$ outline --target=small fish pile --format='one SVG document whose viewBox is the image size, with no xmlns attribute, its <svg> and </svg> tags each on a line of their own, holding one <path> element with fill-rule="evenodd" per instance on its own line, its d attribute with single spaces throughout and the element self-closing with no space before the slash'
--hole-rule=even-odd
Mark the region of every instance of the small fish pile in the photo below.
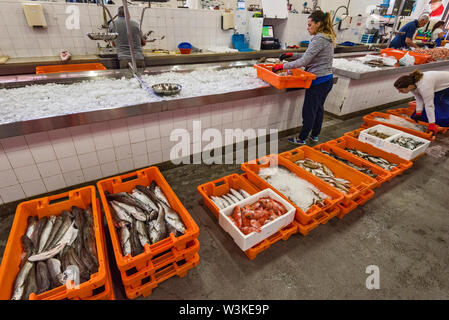
<svg viewBox="0 0 449 320">
<path fill-rule="evenodd" d="M 422 132 L 427 132 L 427 126 L 411 122 L 399 117 L 392 116 L 388 119 L 381 117 L 376 117 L 372 120 L 374 120 L 395 125 L 414 130 Z"/>
<path fill-rule="evenodd" d="M 396 144 L 402 147 L 410 150 L 414 150 L 420 146 L 424 144 L 424 142 L 420 141 L 418 141 L 410 137 L 403 136 L 399 136 L 401 137 L 396 138 L 391 141 L 391 143 Z"/>
<path fill-rule="evenodd" d="M 245 236 L 253 232 L 261 233 L 261 228 L 266 224 L 285 214 L 288 210 L 281 203 L 268 197 L 266 197 L 258 200 L 253 204 L 242 207 L 236 206 L 233 213 L 229 218 Z"/>
<path fill-rule="evenodd" d="M 268 167 L 266 168 L 260 169 L 258 175 L 268 183 L 275 188 L 305 212 L 314 205 L 322 207 L 325 205 L 324 200 L 331 197 L 318 189 L 312 184 L 305 180 L 298 177 L 297 175 L 282 167 Z"/>
<path fill-rule="evenodd" d="M 296 164 L 307 171 L 311 173 L 322 180 L 328 183 L 340 191 L 347 194 L 351 187 L 350 181 L 340 178 L 335 177 L 334 173 L 328 167 L 321 163 L 312 160 L 308 158 L 297 161 Z"/>
<path fill-rule="evenodd" d="M 141 254 L 144 250 L 145 244 L 151 245 L 160 241 L 168 237 L 171 232 L 176 237 L 185 233 L 185 226 L 177 212 L 173 210 L 163 192 L 154 180 L 149 187 L 139 185 L 134 188 L 131 194 L 126 192 L 122 192 L 114 194 L 106 193 L 114 224 L 119 234 L 120 242 L 122 247 L 123 257 L 128 255 L 135 256 Z"/>
<path fill-rule="evenodd" d="M 359 157 L 379 166 L 384 169 L 390 171 L 395 167 L 397 167 L 397 164 L 391 163 L 388 161 L 380 157 L 370 155 L 370 154 L 354 149 L 344 149 L 347 151 Z"/>
<path fill-rule="evenodd" d="M 68 279 L 77 280 L 78 273 L 80 283 L 90 280 L 91 275 L 98 271 L 98 262 L 92 210 L 90 205 L 85 211 L 73 205 L 70 212 L 64 209 L 60 215 L 53 215 L 39 219 L 35 216 L 29 216 L 26 234 L 21 237 L 23 251 L 21 258 L 20 270 L 15 281 L 14 289 L 11 300 L 28 299 L 31 293 L 40 294 L 65 284 Z"/>
<path fill-rule="evenodd" d="M 368 134 L 375 136 L 381 139 L 386 139 L 390 137 L 392 135 L 388 135 L 382 132 L 380 132 L 376 130 L 372 130 L 368 131 Z"/>
<path fill-rule="evenodd" d="M 224 209 L 236 203 L 249 197 L 251 197 L 249 193 L 242 189 L 238 190 L 238 191 L 232 188 L 230 188 L 230 192 L 221 196 L 215 197 L 216 196 L 211 196 L 210 198 L 219 209 Z"/>
<path fill-rule="evenodd" d="M 335 154 L 331 151 L 332 152 L 328 152 L 324 150 L 320 150 L 323 154 L 327 155 L 355 169 L 373 178 L 375 178 L 378 176 L 372 172 L 370 168 L 364 167 L 365 166 L 360 167 L 354 164 L 348 160 L 340 157 Z"/>
</svg>

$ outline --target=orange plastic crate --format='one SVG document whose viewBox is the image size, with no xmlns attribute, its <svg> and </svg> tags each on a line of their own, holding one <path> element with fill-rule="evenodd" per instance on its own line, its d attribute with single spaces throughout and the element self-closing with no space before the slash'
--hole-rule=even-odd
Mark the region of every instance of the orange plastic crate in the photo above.
<svg viewBox="0 0 449 320">
<path fill-rule="evenodd" d="M 355 165 L 361 167 L 365 167 L 370 169 L 372 173 L 377 175 L 376 178 L 377 184 L 373 187 L 375 188 L 392 179 L 392 174 L 388 171 L 381 168 L 380 167 L 349 153 L 342 150 L 328 143 L 313 147 L 314 149 L 320 151 L 322 150 L 333 153 L 339 157 L 349 161 Z"/>
<path fill-rule="evenodd" d="M 373 119 L 379 117 L 383 118 L 388 119 L 390 118 L 390 114 L 386 113 L 377 112 L 373 112 L 363 117 L 363 120 L 367 126 L 363 126 L 367 128 L 380 124 L 414 135 L 430 141 L 434 141 L 435 137 L 432 133 L 428 133 L 415 130 L 396 125 L 383 122 Z M 411 123 L 415 123 L 414 120 L 401 117 Z M 426 126 L 429 124 L 424 122 L 419 121 L 418 124 Z M 437 127 L 437 128 L 439 132 L 439 127 Z"/>
<path fill-rule="evenodd" d="M 334 207 L 334 208 L 326 210 L 322 212 L 318 215 L 314 217 L 313 221 L 309 223 L 304 225 L 305 224 L 298 223 L 298 230 L 303 236 L 307 236 L 310 232 L 318 227 L 318 226 L 326 224 L 329 220 L 333 218 L 338 216 L 340 214 L 341 210 L 340 206 L 339 206 Z"/>
<path fill-rule="evenodd" d="M 170 264 L 176 262 L 186 259 L 191 259 L 199 252 L 200 246 L 198 239 L 194 239 L 188 243 L 186 249 L 182 250 L 178 250 L 174 247 L 166 252 L 161 254 L 154 257 L 148 262 L 147 266 L 139 271 L 132 269 L 126 271 L 120 271 L 123 285 L 128 286 L 137 285 L 141 284 L 142 279 L 146 278 L 150 275 L 154 274 L 157 270 Z"/>
<path fill-rule="evenodd" d="M 98 263 L 98 272 L 91 275 L 89 280 L 80 284 L 77 288 L 68 288 L 65 286 L 61 286 L 37 295 L 33 293 L 29 296 L 29 300 L 43 300 L 70 299 L 74 298 L 85 299 L 91 297 L 95 294 L 97 288 L 100 288 L 106 284 L 108 277 L 109 270 L 107 266 L 107 261 L 105 240 L 101 231 L 103 227 L 101 214 L 100 214 L 94 186 L 90 186 L 55 195 L 41 198 L 20 203 L 17 207 L 16 212 L 0 268 L 0 300 L 7 300 L 11 298 L 12 292 L 16 277 L 19 271 L 20 260 L 20 256 L 23 250 L 21 240 L 22 235 L 24 235 L 28 226 L 27 220 L 29 216 L 37 215 L 39 219 L 45 216 L 57 215 L 61 214 L 63 210 L 71 210 L 72 205 L 83 209 L 87 208 L 89 204 L 92 204 L 92 208 Z"/>
<path fill-rule="evenodd" d="M 147 268 L 152 258 L 159 254 L 164 253 L 174 247 L 178 250 L 183 250 L 187 248 L 187 244 L 198 237 L 199 233 L 199 228 L 195 222 L 171 188 L 157 167 L 151 167 L 123 175 L 99 181 L 97 185 L 101 199 L 108 225 L 116 261 L 119 270 L 125 272 L 134 268 L 138 271 Z M 143 253 L 133 257 L 131 255 L 123 256 L 120 241 L 113 222 L 110 209 L 105 194 L 105 190 L 111 193 L 126 192 L 130 192 L 138 185 L 142 185 L 146 186 L 150 185 L 154 181 L 161 188 L 168 200 L 171 207 L 178 213 L 186 228 L 185 234 L 176 238 L 172 233 L 166 238 L 154 244 L 150 245 L 146 244 Z"/>
<path fill-rule="evenodd" d="M 202 185 L 198 186 L 197 189 L 200 194 L 203 198 L 204 202 L 209 209 L 213 212 L 218 220 L 219 214 L 219 209 L 209 197 L 212 196 L 220 196 L 228 193 L 231 188 L 236 189 L 243 189 L 252 195 L 262 190 L 260 190 L 249 182 L 246 174 L 241 175 L 235 174 L 230 175 Z M 285 227 L 253 247 L 245 251 L 245 253 L 250 260 L 256 259 L 257 255 L 266 250 L 278 241 L 282 240 L 287 241 L 290 237 L 290 236 L 298 232 L 298 227 L 296 221 Z"/>
<path fill-rule="evenodd" d="M 99 63 L 90 63 L 86 64 L 68 64 L 58 65 L 40 66 L 36 67 L 36 74 L 45 74 L 58 73 L 77 72 L 90 71 L 107 70 L 107 69 L 103 64 Z"/>
<path fill-rule="evenodd" d="M 400 116 L 406 118 L 405 116 L 406 114 L 407 118 L 411 118 L 410 117 L 414 112 L 414 110 L 412 110 L 409 108 L 398 108 L 396 109 L 392 109 L 385 111 L 389 114 L 393 114 L 397 116 Z"/>
<path fill-rule="evenodd" d="M 296 209 L 295 220 L 304 225 L 310 224 L 316 217 L 321 216 L 324 211 L 331 210 L 344 200 L 342 194 L 320 179 L 301 169 L 296 165 L 284 158 L 277 155 L 270 155 L 259 159 L 245 163 L 241 165 L 242 170 L 248 174 L 249 181 L 262 190 L 268 188 L 270 188 L 292 204 Z M 282 166 L 299 177 L 311 183 L 321 191 L 332 197 L 324 200 L 325 207 L 320 207 L 314 204 L 306 213 L 302 210 L 279 191 L 257 175 L 260 169 L 268 167 L 276 163 L 280 166 Z"/>
<path fill-rule="evenodd" d="M 386 48 L 381 50 L 381 55 L 391 56 L 395 57 L 398 61 L 402 58 L 408 53 L 410 54 L 408 55 L 415 57 L 415 65 L 424 64 L 428 62 L 428 61 L 431 57 L 431 55 L 416 53 L 412 51 L 407 51 L 390 48 Z"/>
<path fill-rule="evenodd" d="M 269 83 L 278 89 L 295 88 L 310 88 L 312 81 L 316 79 L 316 75 L 299 69 L 289 69 L 292 73 L 292 75 L 286 76 L 280 76 L 273 72 L 272 73 L 272 68 L 276 65 L 272 64 L 257 64 L 253 66 L 257 69 L 257 77 Z"/>
<path fill-rule="evenodd" d="M 126 296 L 130 299 L 134 299 L 140 296 L 146 297 L 151 294 L 154 289 L 161 283 L 177 275 L 178 277 L 182 278 L 186 276 L 189 270 L 195 267 L 199 264 L 200 259 L 198 254 L 194 254 L 196 255 L 190 260 L 184 260 L 170 264 L 158 270 L 153 274 L 148 276 L 141 281 L 141 285 L 125 286 L 125 290 Z"/>
<path fill-rule="evenodd" d="M 367 190 L 373 189 L 377 184 L 376 180 L 360 172 L 355 169 L 345 165 L 337 160 L 333 158 L 326 156 L 320 152 L 308 146 L 304 146 L 288 151 L 278 155 L 285 158 L 295 164 L 295 162 L 307 158 L 325 165 L 332 171 L 337 178 L 342 178 L 349 181 L 352 184 L 348 194 L 342 192 L 330 185 L 333 188 L 344 197 L 343 204 L 348 205 L 361 194 Z M 315 178 L 314 175 L 298 166 L 299 169 L 304 171 Z"/>
<path fill-rule="evenodd" d="M 397 164 L 398 166 L 393 168 L 390 172 L 393 177 L 397 176 L 413 166 L 413 162 L 403 159 L 394 154 L 386 152 L 371 145 L 360 141 L 353 137 L 346 135 L 338 139 L 330 142 L 329 141 L 329 146 L 334 146 L 341 149 L 345 152 L 366 162 L 368 161 L 358 157 L 344 150 L 347 149 L 356 149 L 374 156 L 378 156 L 383 158 L 391 163 Z"/>
</svg>

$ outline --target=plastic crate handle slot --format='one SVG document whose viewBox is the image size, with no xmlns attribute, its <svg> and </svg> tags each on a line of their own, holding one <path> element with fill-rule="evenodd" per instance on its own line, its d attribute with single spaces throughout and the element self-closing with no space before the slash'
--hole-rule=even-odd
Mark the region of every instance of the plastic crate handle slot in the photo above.
<svg viewBox="0 0 449 320">
<path fill-rule="evenodd" d="M 225 183 L 227 182 L 223 180 L 219 180 L 221 181 L 217 181 L 214 185 L 216 186 L 214 187 L 219 187 L 219 186 L 227 184 Z"/>
<path fill-rule="evenodd" d="M 136 180 L 138 177 L 138 175 L 134 175 L 130 176 L 127 177 L 123 178 L 122 179 L 122 183 L 128 182 L 134 180 Z"/>
<path fill-rule="evenodd" d="M 64 202 L 70 200 L 71 196 L 67 193 L 66 193 L 59 196 L 50 197 L 50 198 L 48 201 L 48 205 L 52 205 L 57 203 Z M 79 193 L 74 193 L 76 194 L 71 194 L 75 197 L 79 197 Z M 39 206 L 41 203 L 42 202 L 39 202 Z"/>
</svg>

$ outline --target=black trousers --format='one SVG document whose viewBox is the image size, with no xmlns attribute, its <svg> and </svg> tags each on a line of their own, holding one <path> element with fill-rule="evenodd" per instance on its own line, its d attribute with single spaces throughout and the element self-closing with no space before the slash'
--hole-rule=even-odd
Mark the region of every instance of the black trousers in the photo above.
<svg viewBox="0 0 449 320">
<path fill-rule="evenodd" d="M 299 139 L 304 140 L 308 139 L 310 132 L 312 136 L 318 136 L 321 132 L 322 125 L 324 114 L 324 105 L 325 101 L 333 86 L 333 79 L 332 79 L 324 83 L 313 86 L 306 90 L 305 97 L 302 114 L 303 120 L 303 126 L 301 131 L 299 135 Z"/>
</svg>

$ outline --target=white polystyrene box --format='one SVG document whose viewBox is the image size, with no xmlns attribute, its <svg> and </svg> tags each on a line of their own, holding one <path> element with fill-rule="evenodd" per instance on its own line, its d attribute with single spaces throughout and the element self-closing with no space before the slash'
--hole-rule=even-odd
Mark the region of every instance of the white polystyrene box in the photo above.
<svg viewBox="0 0 449 320">
<path fill-rule="evenodd" d="M 402 133 L 404 134 L 397 135 L 393 137 L 388 138 L 385 145 L 385 150 L 398 156 L 406 160 L 412 160 L 423 154 L 430 145 L 430 141 L 417 136 L 406 133 Z M 401 146 L 397 144 L 391 143 L 391 141 L 402 136 L 409 137 L 417 141 L 423 142 L 424 144 L 413 150 L 408 149 Z"/>
<path fill-rule="evenodd" d="M 265 189 L 233 205 L 219 211 L 219 225 L 228 233 L 229 233 L 241 250 L 246 251 L 277 232 L 281 229 L 291 224 L 294 220 L 296 209 L 289 203 L 277 194 L 272 189 Z M 263 226 L 260 233 L 254 232 L 248 235 L 243 234 L 228 217 L 232 215 L 236 206 L 242 207 L 248 204 L 254 204 L 258 199 L 268 197 L 279 202 L 287 209 L 287 213 Z"/>
<path fill-rule="evenodd" d="M 391 138 L 400 134 L 404 133 L 404 132 L 387 126 L 381 125 L 377 125 L 372 127 L 371 127 L 360 132 L 358 139 L 358 140 L 362 142 L 367 143 L 377 148 L 384 150 L 385 148 L 386 141 Z M 385 133 L 386 134 L 391 136 L 389 138 L 383 139 L 377 137 L 368 133 L 372 131 L 376 130 L 379 132 Z"/>
</svg>

